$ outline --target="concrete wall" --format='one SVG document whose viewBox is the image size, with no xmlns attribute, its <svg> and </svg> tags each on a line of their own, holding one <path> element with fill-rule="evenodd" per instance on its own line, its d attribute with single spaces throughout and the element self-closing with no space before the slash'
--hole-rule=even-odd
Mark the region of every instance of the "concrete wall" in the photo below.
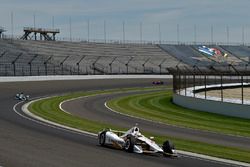
<svg viewBox="0 0 250 167">
<path fill-rule="evenodd" d="M 250 105 L 246 105 L 238 104 L 231 103 L 218 101 L 208 100 L 191 97 L 184 96 L 180 95 L 174 94 L 173 98 L 173 102 L 176 104 L 187 108 L 194 109 L 202 111 L 230 116 L 231 116 L 250 119 Z"/>
</svg>

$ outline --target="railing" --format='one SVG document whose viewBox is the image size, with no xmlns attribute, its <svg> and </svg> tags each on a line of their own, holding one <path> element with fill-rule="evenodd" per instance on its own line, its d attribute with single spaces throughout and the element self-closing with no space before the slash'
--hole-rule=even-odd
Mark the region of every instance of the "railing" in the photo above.
<svg viewBox="0 0 250 167">
<path fill-rule="evenodd" d="M 215 100 L 223 102 L 234 102 L 242 104 L 246 104 L 250 99 L 245 99 L 248 97 L 245 88 L 250 86 L 250 75 L 249 71 L 245 71 L 245 73 L 239 70 L 239 71 L 235 68 L 239 72 L 230 71 L 218 72 L 220 71 L 215 72 L 203 71 L 191 71 L 193 70 L 183 72 L 182 70 L 178 69 L 175 73 L 169 72 L 173 74 L 173 87 L 174 93 L 178 95 L 211 100 L 217 99 Z M 238 87 L 237 92 L 238 97 L 234 97 L 230 99 L 227 93 L 226 93 L 228 89 L 233 89 Z M 209 93 L 213 90 L 216 91 L 216 97 L 212 97 Z"/>
</svg>

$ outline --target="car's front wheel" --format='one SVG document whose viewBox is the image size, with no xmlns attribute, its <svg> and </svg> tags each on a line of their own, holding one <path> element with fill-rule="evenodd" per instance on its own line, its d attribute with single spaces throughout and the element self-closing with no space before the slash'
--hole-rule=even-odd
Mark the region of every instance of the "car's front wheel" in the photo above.
<svg viewBox="0 0 250 167">
<path fill-rule="evenodd" d="M 135 143 L 133 139 L 130 137 L 129 137 L 125 140 L 125 144 L 124 149 L 128 152 L 133 152 Z"/>
</svg>

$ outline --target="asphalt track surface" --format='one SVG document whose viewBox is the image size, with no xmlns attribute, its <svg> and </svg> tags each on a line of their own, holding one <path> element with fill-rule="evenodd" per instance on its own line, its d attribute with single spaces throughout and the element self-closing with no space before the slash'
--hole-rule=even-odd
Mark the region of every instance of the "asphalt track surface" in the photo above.
<svg viewBox="0 0 250 167">
<path fill-rule="evenodd" d="M 176 159 L 153 156 L 149 156 L 134 154 L 130 154 L 122 151 L 98 146 L 96 138 L 86 135 L 81 135 L 62 130 L 57 129 L 42 125 L 28 120 L 18 115 L 13 111 L 13 106 L 18 102 L 13 99 L 15 94 L 19 92 L 23 92 L 29 94 L 33 97 L 49 96 L 76 91 L 99 90 L 127 87 L 150 86 L 152 79 L 117 79 L 115 80 L 101 80 L 65 81 L 48 81 L 32 82 L 0 83 L 0 166 L 7 167 L 23 167 L 44 166 L 59 167 L 98 166 L 103 167 L 122 166 L 151 166 L 201 166 L 205 167 L 210 166 L 226 166 L 228 165 L 215 162 L 207 161 L 189 157 L 181 157 Z M 21 113 L 21 105 L 17 105 L 17 111 Z"/>
</svg>

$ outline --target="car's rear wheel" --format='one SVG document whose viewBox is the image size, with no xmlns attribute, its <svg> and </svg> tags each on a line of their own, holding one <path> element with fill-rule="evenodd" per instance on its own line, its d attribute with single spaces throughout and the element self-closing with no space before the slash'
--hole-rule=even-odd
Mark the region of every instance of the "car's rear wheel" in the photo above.
<svg viewBox="0 0 250 167">
<path fill-rule="evenodd" d="M 166 155 L 169 155 L 174 153 L 173 150 L 175 149 L 174 144 L 170 141 L 166 140 L 168 141 L 166 141 L 163 143 L 163 147 L 162 147 L 165 154 L 166 152 Z"/>
<path fill-rule="evenodd" d="M 99 144 L 102 146 L 106 145 L 105 144 L 106 136 L 106 132 L 102 132 L 99 136 Z"/>
<path fill-rule="evenodd" d="M 135 142 L 131 137 L 129 137 L 125 140 L 125 144 L 124 149 L 128 152 L 133 152 L 134 148 Z"/>
</svg>

